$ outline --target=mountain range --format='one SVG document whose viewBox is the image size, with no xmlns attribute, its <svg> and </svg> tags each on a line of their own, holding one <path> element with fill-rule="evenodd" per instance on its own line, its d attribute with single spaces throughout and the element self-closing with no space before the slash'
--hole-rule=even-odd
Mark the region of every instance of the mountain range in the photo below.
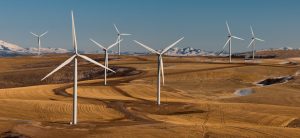
<svg viewBox="0 0 300 138">
<path fill-rule="evenodd" d="M 31 55 L 36 55 L 38 51 L 38 48 L 30 47 L 32 48 L 24 48 L 14 44 L 1 40 L 0 41 L 0 57 L 14 56 Z M 172 48 L 165 53 L 166 55 L 171 56 L 228 56 L 228 53 L 224 51 L 223 53 L 219 54 L 219 52 L 209 51 L 194 48 L 190 47 L 180 48 L 174 47 L 176 48 Z M 70 51 L 66 49 L 60 48 L 41 48 L 41 54 L 56 54 L 69 53 Z M 281 48 L 274 48 L 258 50 L 256 51 L 267 51 L 286 50 L 300 50 L 300 48 L 294 49 L 296 48 L 287 47 L 283 47 Z M 129 55 L 140 55 L 151 54 L 147 52 L 146 53 L 140 52 L 139 52 L 122 52 L 122 54 Z M 87 52 L 81 51 L 84 53 L 100 53 L 100 51 L 92 52 Z M 238 53 L 233 53 L 236 54 L 240 54 Z"/>
<path fill-rule="evenodd" d="M 0 57 L 15 56 L 30 55 L 34 55 L 38 53 L 38 48 L 24 48 L 12 43 L 7 42 L 2 40 L 0 40 Z M 40 49 L 41 54 L 55 54 L 68 53 L 71 51 L 61 48 L 42 48 Z"/>
</svg>

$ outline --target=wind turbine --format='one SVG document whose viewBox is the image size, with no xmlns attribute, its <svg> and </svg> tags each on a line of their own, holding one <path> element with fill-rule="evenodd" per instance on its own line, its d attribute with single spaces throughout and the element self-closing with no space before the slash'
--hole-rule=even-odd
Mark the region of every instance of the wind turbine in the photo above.
<svg viewBox="0 0 300 138">
<path fill-rule="evenodd" d="M 265 41 L 261 39 L 256 37 L 253 30 L 252 26 L 250 26 L 251 31 L 252 35 L 251 41 L 249 45 L 248 44 L 248 49 L 251 45 L 252 47 L 252 58 L 254 61 L 255 57 L 255 47 L 256 45 L 255 40 L 257 40 L 263 42 Z"/>
<path fill-rule="evenodd" d="M 160 52 L 153 49 L 135 40 L 133 41 L 136 43 L 153 53 L 157 54 L 157 61 L 158 65 L 157 76 L 157 104 L 160 105 L 160 92 L 161 78 L 160 78 L 162 75 L 162 81 L 164 86 L 164 76 L 163 61 L 162 57 L 164 53 L 168 51 L 171 48 L 181 41 L 181 40 L 185 38 L 183 37 L 181 38 L 175 42 L 164 49 Z"/>
<path fill-rule="evenodd" d="M 232 49 L 231 47 L 232 43 L 232 38 L 238 39 L 241 40 L 245 40 L 243 39 L 232 35 L 228 24 L 226 20 L 226 24 L 228 32 L 228 38 L 224 46 L 223 47 L 222 52 L 221 50 L 220 55 L 228 45 L 229 47 L 229 62 L 231 63 Z"/>
<path fill-rule="evenodd" d="M 111 45 L 106 48 L 94 40 L 92 39 L 89 40 L 91 41 L 95 44 L 101 48 L 102 48 L 102 49 L 105 53 L 105 65 L 108 69 L 108 50 L 113 47 L 117 45 L 118 43 L 122 41 L 123 40 L 118 41 Z M 107 70 L 105 67 L 104 74 L 105 78 L 104 79 L 104 85 L 107 85 L 107 80 L 106 82 L 107 74 Z"/>
<path fill-rule="evenodd" d="M 40 39 L 41 37 L 48 33 L 48 31 L 44 32 L 44 33 L 40 35 L 34 34 L 36 33 L 30 32 L 30 33 L 37 38 L 38 46 L 38 55 L 40 55 L 41 42 Z"/>
<path fill-rule="evenodd" d="M 117 33 L 117 42 L 119 42 L 118 45 L 118 55 L 120 55 L 120 41 L 121 43 L 120 39 L 121 41 L 121 36 L 128 36 L 132 34 L 122 33 L 120 33 L 120 32 L 116 25 L 114 23 L 114 27 Z"/>
<path fill-rule="evenodd" d="M 53 74 L 54 73 L 63 67 L 68 64 L 72 61 L 74 61 L 74 80 L 73 97 L 73 111 L 72 120 L 71 124 L 74 125 L 78 124 L 77 123 L 77 58 L 79 57 L 84 59 L 99 66 L 111 71 L 114 72 L 114 71 L 95 61 L 86 56 L 82 55 L 79 54 L 77 48 L 77 42 L 75 29 L 75 25 L 74 20 L 73 11 L 71 11 L 72 25 L 72 35 L 74 51 L 74 55 L 72 56 L 56 68 L 42 79 L 42 81 Z"/>
</svg>

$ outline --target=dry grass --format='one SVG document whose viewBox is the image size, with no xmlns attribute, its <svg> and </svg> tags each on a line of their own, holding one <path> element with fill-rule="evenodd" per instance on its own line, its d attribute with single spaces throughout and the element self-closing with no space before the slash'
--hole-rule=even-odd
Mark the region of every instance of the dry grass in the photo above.
<svg viewBox="0 0 300 138">
<path fill-rule="evenodd" d="M 152 56 L 123 56 L 110 62 L 113 67 L 131 69 L 109 79 L 108 86 L 103 86 L 103 81 L 100 69 L 81 61 L 81 71 L 90 75 L 89 69 L 94 67 L 94 77 L 82 77 L 88 79 L 96 79 L 80 81 L 78 91 L 79 125 L 70 127 L 72 108 L 72 83 L 52 84 L 44 84 L 53 82 L 36 83 L 53 68 L 68 57 L 64 55 L 50 56 L 32 57 L 2 58 L 0 61 L 3 66 L 0 70 L 0 83 L 5 86 L 16 87 L 12 88 L 0 89 L 0 136 L 13 135 L 32 137 L 198 137 L 300 137 L 299 125 L 300 111 L 300 78 L 298 77 L 287 83 L 263 87 L 256 86 L 254 83 L 270 77 L 292 75 L 300 69 L 299 65 L 281 64 L 281 62 L 292 59 L 274 59 L 262 60 L 258 63 L 244 64 L 242 60 L 236 58 L 234 65 L 223 62 L 227 59 L 218 58 L 218 59 L 199 57 L 168 57 L 164 58 L 165 63 L 166 85 L 162 87 L 161 99 L 163 104 L 159 107 L 155 104 L 156 98 L 156 58 Z M 247 96 L 238 97 L 232 93 L 237 89 L 250 87 L 256 92 Z M 69 77 L 73 74 L 68 66 L 57 74 L 59 78 L 66 72 Z M 99 55 L 88 55 L 100 61 Z M 71 82 L 72 78 L 68 77 L 68 80 L 62 82 Z M 131 73 L 136 69 L 136 73 Z"/>
</svg>

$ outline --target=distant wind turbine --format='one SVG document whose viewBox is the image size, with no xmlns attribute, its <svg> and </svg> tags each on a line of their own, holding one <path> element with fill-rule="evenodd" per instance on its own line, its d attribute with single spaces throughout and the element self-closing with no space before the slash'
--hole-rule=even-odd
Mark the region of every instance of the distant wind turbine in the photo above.
<svg viewBox="0 0 300 138">
<path fill-rule="evenodd" d="M 71 11 L 72 23 L 72 33 L 73 43 L 74 51 L 74 55 L 72 56 L 56 68 L 42 79 L 43 80 L 50 76 L 57 71 L 74 60 L 74 80 L 73 97 L 73 112 L 71 125 L 76 125 L 77 123 L 77 58 L 80 57 L 84 59 L 101 67 L 111 71 L 114 72 L 114 71 L 99 63 L 93 60 L 86 56 L 82 55 L 81 55 L 78 53 L 77 44 L 76 34 L 75 27 L 73 12 L 74 11 Z"/>
<path fill-rule="evenodd" d="M 40 38 L 49 32 L 47 31 L 45 32 L 44 33 L 40 35 L 34 34 L 36 33 L 30 32 L 30 33 L 37 38 L 38 46 L 38 55 L 40 55 L 41 43 Z"/>
<path fill-rule="evenodd" d="M 263 42 L 265 41 L 261 39 L 256 37 L 253 30 L 252 26 L 250 26 L 251 31 L 252 35 L 251 41 L 249 45 L 248 44 L 248 49 L 251 45 L 252 47 L 252 58 L 254 61 L 255 57 L 255 47 L 256 45 L 255 40 L 257 40 Z"/>
<path fill-rule="evenodd" d="M 108 69 L 108 50 L 113 47 L 115 46 L 123 40 L 118 41 L 111 45 L 106 48 L 94 40 L 92 39 L 89 40 L 91 41 L 99 47 L 105 52 L 105 65 Z M 104 81 L 104 85 L 107 85 L 107 69 L 105 69 L 104 72 L 104 77 L 105 75 Z"/>
<path fill-rule="evenodd" d="M 135 40 L 133 41 L 136 43 L 153 53 L 157 54 L 157 58 L 158 62 L 157 60 L 158 65 L 157 76 L 157 104 L 160 105 L 160 92 L 161 78 L 160 78 L 162 75 L 162 81 L 164 86 L 164 76 L 163 61 L 162 57 L 164 53 L 168 51 L 168 50 L 174 46 L 182 40 L 185 38 L 183 37 L 181 38 L 169 46 L 164 49 L 160 52 L 157 51 L 139 42 Z"/>
<path fill-rule="evenodd" d="M 232 44 L 232 38 L 238 39 L 241 40 L 245 40 L 243 39 L 232 35 L 228 24 L 226 20 L 226 24 L 228 32 L 228 38 L 224 46 L 223 47 L 222 52 L 221 50 L 220 55 L 228 45 L 229 47 L 229 61 L 231 64 L 232 50 L 231 46 Z"/>
<path fill-rule="evenodd" d="M 119 42 L 118 45 L 118 55 L 120 55 L 120 41 L 121 43 L 120 39 L 121 41 L 121 36 L 128 36 L 133 34 L 121 33 L 120 32 L 116 25 L 114 23 L 114 27 L 117 33 L 117 42 Z"/>
</svg>

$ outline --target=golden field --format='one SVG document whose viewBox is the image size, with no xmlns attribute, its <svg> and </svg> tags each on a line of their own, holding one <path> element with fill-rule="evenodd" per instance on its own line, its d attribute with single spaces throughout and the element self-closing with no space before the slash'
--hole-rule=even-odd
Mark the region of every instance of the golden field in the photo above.
<svg viewBox="0 0 300 138">
<path fill-rule="evenodd" d="M 260 59 L 254 63 L 246 63 L 241 59 L 233 59 L 235 63 L 229 64 L 226 58 L 198 57 L 164 57 L 165 77 L 165 84 L 162 88 L 161 96 L 162 106 L 156 106 L 156 79 L 157 65 L 155 56 L 113 56 L 109 66 L 121 71 L 116 74 L 111 74 L 108 80 L 108 86 L 103 85 L 102 69 L 83 61 L 79 63 L 80 80 L 78 88 L 78 125 L 74 126 L 69 125 L 72 115 L 72 65 L 64 68 L 44 82 L 39 80 L 66 59 L 68 55 L 50 55 L 38 57 L 32 56 L 8 58 L 0 58 L 1 67 L 0 72 L 0 136 L 37 137 L 132 137 L 239 137 L 276 137 L 280 138 L 285 137 L 295 138 L 300 136 L 300 76 L 296 76 L 300 68 L 299 64 L 289 64 L 285 61 L 300 62 L 299 58 Z M 262 87 L 254 84 L 267 78 L 294 75 L 293 79 L 285 83 L 271 85 Z M 242 88 L 251 88 L 253 93 L 246 96 L 238 96 L 233 93 Z M 87 55 L 101 62 L 103 55 Z"/>
</svg>

